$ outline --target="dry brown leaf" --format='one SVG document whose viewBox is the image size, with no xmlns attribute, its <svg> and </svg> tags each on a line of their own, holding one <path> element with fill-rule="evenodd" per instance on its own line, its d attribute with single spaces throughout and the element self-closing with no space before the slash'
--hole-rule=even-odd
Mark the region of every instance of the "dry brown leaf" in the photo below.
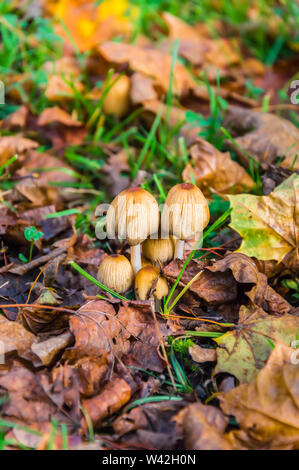
<svg viewBox="0 0 299 470">
<path fill-rule="evenodd" d="M 102 421 L 102 420 L 116 412 L 130 400 L 132 393 L 132 388 L 124 379 L 116 377 L 105 386 L 101 393 L 91 398 L 83 400 L 82 405 L 85 411 L 89 417 L 95 429 L 99 427 Z M 85 418 L 83 418 L 81 423 L 84 428 L 88 429 L 88 427 Z"/>
<path fill-rule="evenodd" d="M 119 436 L 123 436 L 124 442 L 137 446 L 137 448 L 164 449 L 171 449 L 176 448 L 176 446 L 181 439 L 181 435 L 173 418 L 179 410 L 186 406 L 186 402 L 182 400 L 174 401 L 166 400 L 159 403 L 146 403 L 142 406 L 134 408 L 129 412 L 121 415 L 114 421 L 113 426 L 114 430 Z"/>
<path fill-rule="evenodd" d="M 118 64 L 129 63 L 131 69 L 141 73 L 154 79 L 162 88 L 165 93 L 168 90 L 171 70 L 172 56 L 156 49 L 145 48 L 130 44 L 111 42 L 106 42 L 98 48 L 99 53 L 109 62 Z M 174 92 L 179 95 L 187 94 L 190 87 L 194 86 L 194 82 L 184 66 L 176 61 L 173 72 L 174 78 L 173 82 Z"/>
<path fill-rule="evenodd" d="M 221 396 L 221 407 L 227 415 L 234 415 L 240 426 L 242 431 L 232 431 L 230 437 L 231 441 L 240 446 L 241 442 L 243 447 L 267 449 L 299 449 L 299 394 L 298 383 L 299 379 L 298 356 L 296 350 L 278 342 L 272 352 L 265 367 L 261 370 L 252 384 L 240 386 Z"/>
<path fill-rule="evenodd" d="M 163 12 L 162 16 L 169 30 L 169 37 L 174 40 L 179 38 L 179 54 L 181 55 L 195 65 L 205 64 L 212 64 L 220 69 L 240 62 L 240 54 L 232 46 L 232 42 L 224 38 L 211 39 L 200 35 L 196 29 L 168 12 Z"/>
<path fill-rule="evenodd" d="M 0 386 L 8 392 L 9 392 L 9 400 L 2 406 L 1 415 L 19 419 L 23 422 L 27 423 L 48 422 L 55 416 L 56 408 L 48 399 L 44 394 L 38 383 L 37 375 L 18 362 L 14 362 L 11 368 L 7 371 L 0 373 Z"/>
<path fill-rule="evenodd" d="M 188 163 L 183 173 L 184 180 L 192 182 L 191 174 L 193 175 L 197 185 L 203 191 L 205 195 L 210 196 L 211 192 L 222 193 L 237 193 L 250 190 L 255 184 L 247 172 L 236 162 L 231 159 L 229 152 L 225 153 L 221 152 L 208 142 L 201 138 L 197 138 L 196 142 L 191 146 L 190 151 L 192 163 Z"/>
<path fill-rule="evenodd" d="M 299 154 L 299 131 L 297 127 L 289 121 L 272 114 L 264 113 L 233 106 L 228 107 L 225 125 L 228 129 L 232 129 L 233 134 L 236 138 L 237 147 L 232 141 L 227 142 L 227 145 L 235 150 L 244 164 L 248 166 L 249 162 L 247 152 L 255 158 L 261 163 L 275 163 L 276 159 L 283 158 L 281 166 L 288 168 L 292 168 L 296 154 Z M 299 170 L 299 158 L 294 165 L 294 170 Z"/>
<path fill-rule="evenodd" d="M 11 321 L 7 320 L 4 316 L 0 316 L 0 335 L 1 353 L 7 355 L 11 353 L 16 352 L 21 357 L 27 352 L 29 351 L 33 343 L 37 341 L 36 336 L 31 333 L 24 328 L 21 324 L 15 321 Z"/>
<path fill-rule="evenodd" d="M 202 299 L 207 303 L 215 306 L 234 301 L 237 299 L 237 284 L 231 273 L 227 272 L 219 273 L 212 273 L 208 270 L 204 270 L 197 280 L 192 284 L 188 290 L 188 293 L 194 294 L 198 305 L 198 299 Z M 179 286 L 184 287 L 197 274 L 206 267 L 207 263 L 198 261 L 193 259 L 190 263 L 180 279 Z M 176 259 L 163 269 L 163 274 L 171 283 L 175 282 L 183 266 L 184 262 L 181 260 Z"/>
<path fill-rule="evenodd" d="M 66 101 L 74 99 L 74 87 L 78 92 L 83 92 L 84 88 L 83 84 L 78 80 L 72 81 L 72 87 L 66 82 L 67 78 L 65 79 L 59 75 L 51 75 L 48 79 L 48 83 L 45 91 L 45 95 L 49 101 L 61 102 L 63 103 Z"/>
<path fill-rule="evenodd" d="M 158 350 L 160 346 L 160 337 L 162 341 L 167 335 L 168 330 L 164 323 L 155 324 L 151 308 L 149 302 L 143 302 L 133 301 L 128 305 L 124 304 L 120 309 L 117 317 L 125 329 L 127 337 L 131 339 L 130 346 L 125 357 L 123 359 L 126 364 L 152 370 L 161 373 L 165 368 L 166 364 Z M 158 336 L 157 327 L 159 328 L 159 334 Z"/>
<path fill-rule="evenodd" d="M 45 126 L 52 123 L 59 123 L 71 127 L 79 127 L 83 124 L 76 119 L 75 119 L 68 113 L 64 110 L 57 106 L 44 109 L 37 120 L 37 124 L 41 126 Z"/>
<path fill-rule="evenodd" d="M 154 87 L 154 81 L 149 77 L 141 73 L 136 72 L 132 75 L 131 80 L 131 85 L 130 94 L 131 100 L 133 104 L 139 104 L 149 100 L 155 100 L 158 98 L 158 94 Z"/>
<path fill-rule="evenodd" d="M 108 358 L 110 363 L 117 357 L 122 355 L 125 349 L 125 333 L 122 335 L 123 326 L 116 316 L 116 313 L 112 305 L 105 301 L 99 300 L 89 302 L 81 307 L 70 320 L 70 330 L 73 334 L 75 338 L 75 344 L 72 350 L 65 352 L 64 356 L 70 360 L 77 360 L 85 356 L 93 358 L 103 357 Z"/>
<path fill-rule="evenodd" d="M 31 349 L 34 354 L 39 358 L 41 365 L 48 366 L 53 363 L 54 360 L 60 352 L 72 343 L 73 339 L 73 335 L 69 332 L 66 332 L 60 335 L 54 336 L 44 341 L 37 343 L 32 344 Z"/>
<path fill-rule="evenodd" d="M 213 362 L 217 360 L 217 358 L 216 349 L 204 348 L 196 344 L 192 345 L 194 346 L 189 347 L 189 353 L 191 356 L 193 361 L 200 363 L 211 362 Z"/>
<path fill-rule="evenodd" d="M 224 272 L 230 269 L 236 281 L 240 284 L 254 284 L 253 288 L 247 287 L 245 292 L 254 304 L 262 307 L 266 311 L 271 314 L 284 314 L 290 312 L 292 306 L 272 288 L 268 284 L 266 274 L 259 272 L 257 265 L 252 259 L 245 255 L 240 253 L 229 253 L 222 259 L 215 262 L 212 266 L 208 266 L 207 269 L 213 272 Z"/>
<path fill-rule="evenodd" d="M 30 139 L 25 138 L 20 135 L 16 135 L 12 136 L 5 136 L 0 138 L 0 166 L 5 164 L 9 159 L 16 154 L 19 155 L 24 153 L 30 150 L 38 147 L 39 145 L 38 143 Z"/>
<path fill-rule="evenodd" d="M 127 151 L 125 149 L 121 149 L 116 153 L 111 153 L 107 160 L 107 161 L 102 170 L 107 176 L 107 183 L 109 195 L 112 197 L 116 196 L 130 185 L 130 176 L 125 176 L 126 172 L 129 175 L 130 167 L 129 167 Z M 134 151 L 134 149 L 131 150 Z"/>
<path fill-rule="evenodd" d="M 27 106 L 25 105 L 21 105 L 15 112 L 11 113 L 8 117 L 4 119 L 2 127 L 5 129 L 11 130 L 9 129 L 19 128 L 23 129 L 25 126 L 27 121 L 28 113 L 29 111 Z"/>
<path fill-rule="evenodd" d="M 229 443 L 223 435 L 228 423 L 227 419 L 219 409 L 215 407 L 201 404 L 202 403 L 196 403 L 188 406 L 181 411 L 176 415 L 175 420 L 184 437 L 187 450 L 231 450 L 231 447 Z"/>
</svg>

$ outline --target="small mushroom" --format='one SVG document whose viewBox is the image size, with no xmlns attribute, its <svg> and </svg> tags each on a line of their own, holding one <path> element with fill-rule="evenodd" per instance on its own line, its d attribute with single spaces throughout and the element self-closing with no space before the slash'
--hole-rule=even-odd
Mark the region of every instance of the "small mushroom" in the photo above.
<svg viewBox="0 0 299 470">
<path fill-rule="evenodd" d="M 155 299 L 155 311 L 159 310 L 161 305 L 161 299 L 168 294 L 169 288 L 166 279 L 160 275 L 160 271 L 157 267 L 148 265 L 139 270 L 135 278 L 135 293 L 137 298 L 141 300 L 150 300 Z"/>
<path fill-rule="evenodd" d="M 112 86 L 107 93 L 103 101 L 103 110 L 104 114 L 112 115 L 117 118 L 120 118 L 124 116 L 129 112 L 130 106 L 130 79 L 125 75 L 119 77 L 119 79 L 116 74 L 113 78 Z"/>
<path fill-rule="evenodd" d="M 162 234 L 171 233 L 178 239 L 175 248 L 175 258 L 183 259 L 184 249 L 184 242 L 194 237 L 200 238 L 203 230 L 207 226 L 210 217 L 208 204 L 200 189 L 196 186 L 190 183 L 182 183 L 174 186 L 168 193 L 162 213 L 161 222 Z"/>
<path fill-rule="evenodd" d="M 153 239 L 149 238 L 143 242 L 142 247 L 142 251 L 145 257 L 151 260 L 155 264 L 159 265 L 159 262 L 163 264 L 173 259 L 174 253 L 174 245 L 173 240 L 169 238 L 167 239 L 157 238 L 159 239 Z"/>
<path fill-rule="evenodd" d="M 112 254 L 104 257 L 100 264 L 97 276 L 99 281 L 106 286 L 116 292 L 121 294 L 127 291 L 132 287 L 134 280 L 134 275 L 132 267 L 129 261 L 125 256 L 118 254 Z"/>
<path fill-rule="evenodd" d="M 109 238 L 113 238 L 117 235 L 120 239 L 126 239 L 131 247 L 131 261 L 135 275 L 141 268 L 141 256 L 140 245 L 150 234 L 158 232 L 160 214 L 158 204 L 154 197 L 144 189 L 139 187 L 129 188 L 121 192 L 112 202 L 107 212 L 106 223 L 107 233 Z"/>
</svg>

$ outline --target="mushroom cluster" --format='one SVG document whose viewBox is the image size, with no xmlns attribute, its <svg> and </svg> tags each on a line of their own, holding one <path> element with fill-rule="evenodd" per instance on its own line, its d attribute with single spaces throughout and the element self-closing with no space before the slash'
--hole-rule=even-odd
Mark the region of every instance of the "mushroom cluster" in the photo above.
<svg viewBox="0 0 299 470">
<path fill-rule="evenodd" d="M 105 256 L 99 267 L 98 274 L 99 281 L 117 293 L 124 293 L 131 289 L 134 283 L 136 299 L 145 300 L 155 300 L 155 305 L 157 309 L 162 298 L 168 294 L 168 283 L 161 273 L 162 267 L 174 258 L 184 259 L 184 242 L 193 238 L 199 239 L 209 220 L 209 210 L 207 201 L 198 187 L 190 183 L 181 183 L 170 189 L 164 205 L 161 217 L 157 201 L 149 192 L 140 187 L 129 188 L 118 194 L 109 207 L 106 218 L 107 234 L 109 238 L 119 238 L 127 241 L 130 246 L 131 254 L 130 262 L 125 256 L 118 254 Z"/>
</svg>

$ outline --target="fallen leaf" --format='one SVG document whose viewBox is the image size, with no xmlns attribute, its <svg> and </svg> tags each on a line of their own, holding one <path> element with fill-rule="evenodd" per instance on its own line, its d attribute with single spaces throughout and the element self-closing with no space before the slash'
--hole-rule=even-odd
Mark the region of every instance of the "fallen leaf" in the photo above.
<svg viewBox="0 0 299 470">
<path fill-rule="evenodd" d="M 40 126 L 45 126 L 52 123 L 58 123 L 62 124 L 66 126 L 75 127 L 79 127 L 83 124 L 76 119 L 75 119 L 69 114 L 64 110 L 57 106 L 44 109 L 37 120 L 37 124 Z"/>
<path fill-rule="evenodd" d="M 229 253 L 222 259 L 215 262 L 212 266 L 208 266 L 207 269 L 213 272 L 231 270 L 235 279 L 239 284 L 243 284 L 245 289 L 244 294 L 255 304 L 261 307 L 267 312 L 271 314 L 282 314 L 289 313 L 292 308 L 290 304 L 275 291 L 272 287 L 268 285 L 267 276 L 258 270 L 259 263 L 254 262 L 251 258 L 241 253 Z M 249 286 L 253 283 L 253 287 Z"/>
<path fill-rule="evenodd" d="M 217 350 L 217 364 L 214 371 L 214 375 L 221 372 L 226 372 L 233 375 L 242 383 L 249 383 L 253 382 L 259 371 L 265 364 L 269 356 L 272 349 L 271 345 L 279 341 L 289 346 L 296 338 L 299 334 L 299 318 L 295 316 L 287 314 L 280 316 L 273 316 L 266 313 L 259 307 L 249 307 L 242 306 L 239 313 L 239 321 L 236 327 L 219 338 L 215 339 L 218 345 Z"/>
<path fill-rule="evenodd" d="M 27 106 L 25 105 L 21 105 L 15 112 L 11 113 L 8 117 L 4 119 L 2 128 L 6 129 L 11 130 L 18 128 L 23 129 L 25 126 L 27 121 L 28 113 L 29 111 Z"/>
<path fill-rule="evenodd" d="M 231 204 L 232 209 L 230 226 L 239 233 L 243 238 L 241 246 L 237 251 L 262 260 L 275 260 L 279 262 L 290 252 L 294 250 L 298 258 L 299 224 L 299 175 L 294 174 L 286 180 L 279 186 L 268 196 L 258 196 L 246 194 L 228 196 Z"/>
<path fill-rule="evenodd" d="M 178 286 L 185 287 L 190 282 L 192 278 L 202 270 L 204 270 L 200 276 L 195 280 L 188 290 L 189 293 L 195 294 L 197 304 L 199 299 L 201 299 L 207 303 L 215 306 L 234 301 L 237 299 L 237 285 L 231 273 L 227 272 L 221 273 L 212 273 L 209 271 L 204 269 L 207 265 L 207 263 L 198 261 L 193 259 L 188 265 L 181 278 Z M 166 266 L 163 271 L 163 275 L 172 283 L 175 282 L 183 266 L 184 262 L 181 260 L 176 259 Z"/>
<path fill-rule="evenodd" d="M 298 364 L 291 359 L 297 351 L 281 343 L 277 343 L 265 366 L 258 374 L 253 383 L 240 385 L 220 397 L 221 407 L 226 414 L 234 416 L 241 427 L 241 431 L 233 431 L 228 435 L 231 441 L 239 448 L 272 449 L 280 449 L 299 450 L 299 393 L 298 389 L 299 371 Z"/>
<path fill-rule="evenodd" d="M 227 419 L 219 409 L 213 406 L 204 405 L 200 403 L 195 403 L 186 407 L 175 416 L 174 420 L 175 420 L 183 435 L 185 440 L 185 445 L 188 450 L 231 450 L 231 447 L 229 443 L 223 435 L 228 423 Z"/>
<path fill-rule="evenodd" d="M 107 384 L 99 394 L 91 398 L 83 400 L 82 404 L 83 408 L 89 417 L 95 429 L 99 427 L 103 419 L 115 413 L 130 400 L 133 391 L 130 385 L 123 378 L 116 377 Z M 82 426 L 88 430 L 88 426 L 84 417 L 82 421 Z"/>
<path fill-rule="evenodd" d="M 31 349 L 34 354 L 39 358 L 41 364 L 45 366 L 49 366 L 61 351 L 71 344 L 73 340 L 73 336 L 70 332 L 66 332 L 58 336 L 54 336 L 44 341 L 37 343 L 32 344 Z M 34 365 L 37 366 L 37 364 Z"/>
<path fill-rule="evenodd" d="M 186 406 L 186 402 L 182 400 L 174 401 L 166 400 L 159 403 L 146 403 L 142 406 L 135 407 L 129 413 L 124 413 L 115 420 L 113 424 L 113 429 L 119 436 L 123 436 L 123 440 L 131 445 L 137 446 L 137 448 L 164 449 L 174 449 L 182 439 L 174 418 L 177 412 Z"/>
<path fill-rule="evenodd" d="M 21 357 L 27 352 L 28 352 L 33 344 L 37 340 L 36 336 L 31 333 L 25 329 L 22 325 L 16 321 L 8 321 L 5 317 L 0 315 L 0 337 L 1 353 L 8 356 L 11 353 L 15 352 Z"/>
<path fill-rule="evenodd" d="M 5 164 L 10 158 L 16 154 L 19 155 L 27 152 L 27 151 L 38 147 L 39 145 L 38 143 L 32 140 L 23 137 L 19 135 L 12 136 L 6 136 L 0 137 L 0 166 Z"/>
<path fill-rule="evenodd" d="M 106 42 L 99 46 L 98 50 L 101 56 L 109 62 L 118 64 L 129 63 L 131 69 L 138 72 L 155 79 L 155 80 L 162 88 L 164 92 L 168 91 L 171 70 L 172 58 L 171 56 L 157 49 L 145 48 L 130 44 L 111 42 Z M 186 94 L 191 86 L 194 86 L 194 82 L 184 66 L 180 63 L 176 62 L 174 67 L 173 74 L 174 78 L 173 82 L 174 92 L 179 95 Z"/>
<path fill-rule="evenodd" d="M 163 12 L 162 17 L 167 25 L 170 39 L 179 39 L 179 54 L 196 66 L 200 65 L 213 64 L 219 69 L 235 64 L 240 62 L 240 56 L 232 46 L 232 41 L 222 38 L 212 39 L 203 36 L 193 27 L 184 22 L 184 21 L 168 12 Z"/>
<path fill-rule="evenodd" d="M 149 302 L 142 302 L 134 301 L 127 305 L 121 306 L 117 317 L 123 326 L 125 330 L 128 340 L 131 338 L 130 345 L 122 361 L 131 366 L 139 367 L 160 373 L 164 370 L 166 365 L 164 360 L 159 352 L 160 344 L 159 336 L 163 339 L 167 337 L 168 330 L 165 323 L 155 323 Z M 157 327 L 159 328 L 159 335 L 157 331 Z"/>
<path fill-rule="evenodd" d="M 61 75 L 52 75 L 48 77 L 48 82 L 44 93 L 48 100 L 52 102 L 58 102 L 65 103 L 66 101 L 73 100 L 75 96 L 75 89 L 79 92 L 84 92 L 84 85 L 78 80 L 72 81 L 72 87 L 67 82 L 67 78 L 64 79 Z"/>
<path fill-rule="evenodd" d="M 216 361 L 217 357 L 216 350 L 214 349 L 208 348 L 204 348 L 196 344 L 192 345 L 194 346 L 189 347 L 189 353 L 191 356 L 193 361 L 200 363 L 211 362 L 212 362 Z"/>
<path fill-rule="evenodd" d="M 56 16 L 62 20 L 66 26 L 68 33 L 59 25 L 57 25 L 57 32 L 70 44 L 69 34 L 79 50 L 84 52 L 94 47 L 101 42 L 123 34 L 127 35 L 131 33 L 132 29 L 132 22 L 136 17 L 138 13 L 138 8 L 132 5 L 126 0 L 105 0 L 100 3 L 95 3 L 91 1 L 79 2 L 72 0 L 60 0 L 54 5 L 50 5 L 50 11 Z"/>
<path fill-rule="evenodd" d="M 237 147 L 231 140 L 226 144 L 233 149 L 238 155 L 245 165 L 249 165 L 248 153 L 258 160 L 261 164 L 266 163 L 275 163 L 278 158 L 284 158 L 280 165 L 289 169 L 293 166 L 294 170 L 299 170 L 299 160 L 295 160 L 296 154 L 299 154 L 299 131 L 297 127 L 289 121 L 272 114 L 264 113 L 238 107 L 229 106 L 226 115 L 225 125 L 233 134 Z"/>
<path fill-rule="evenodd" d="M 154 87 L 154 81 L 149 77 L 141 73 L 135 72 L 131 77 L 131 85 L 130 94 L 131 100 L 133 104 L 139 104 L 149 100 L 155 100 L 158 98 L 158 94 Z"/>
<path fill-rule="evenodd" d="M 212 192 L 221 193 L 238 193 L 251 190 L 254 185 L 254 182 L 245 170 L 236 162 L 231 159 L 229 152 L 224 153 L 219 151 L 215 147 L 205 140 L 198 137 L 196 143 L 191 146 L 190 151 L 191 158 L 192 163 L 188 163 L 183 173 L 183 179 L 190 182 L 192 181 L 192 175 L 193 175 L 197 185 L 205 195 L 210 196 Z"/>
<path fill-rule="evenodd" d="M 113 362 L 114 358 L 122 355 L 125 349 L 125 338 L 126 334 L 122 335 L 123 328 L 121 321 L 117 318 L 116 313 L 112 305 L 105 301 L 100 300 L 89 302 L 81 307 L 70 319 L 70 330 L 73 334 L 75 338 L 75 344 L 72 350 L 66 352 L 64 357 L 73 361 L 81 358 L 85 356 L 93 358 L 103 357 L 108 358 L 110 363 Z"/>
</svg>

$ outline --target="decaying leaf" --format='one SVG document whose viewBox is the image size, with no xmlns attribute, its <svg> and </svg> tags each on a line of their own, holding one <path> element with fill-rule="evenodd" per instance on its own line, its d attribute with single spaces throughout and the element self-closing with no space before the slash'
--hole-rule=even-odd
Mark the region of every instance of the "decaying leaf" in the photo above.
<svg viewBox="0 0 299 470">
<path fill-rule="evenodd" d="M 252 188 L 254 184 L 251 178 L 245 170 L 236 162 L 231 159 L 229 152 L 224 153 L 219 151 L 215 147 L 205 140 L 201 138 L 197 138 L 196 143 L 191 146 L 190 153 L 192 159 L 192 163 L 188 163 L 183 173 L 183 179 L 192 183 L 192 175 L 193 175 L 197 185 L 203 191 L 205 195 L 210 196 L 211 192 L 222 193 L 232 193 L 247 192 Z"/>
<path fill-rule="evenodd" d="M 277 159 L 284 158 L 280 165 L 287 168 L 295 167 L 293 168 L 299 171 L 299 159 L 295 160 L 296 154 L 299 154 L 299 131 L 297 127 L 289 121 L 273 114 L 269 114 L 236 107 L 229 107 L 228 110 L 225 124 L 230 130 L 231 128 L 236 138 L 237 147 L 232 141 L 227 144 L 234 149 L 245 164 L 249 164 L 248 155 L 241 150 L 244 150 L 262 163 L 275 163 Z"/>
<path fill-rule="evenodd" d="M 212 64 L 220 69 L 240 62 L 240 56 L 232 45 L 232 41 L 227 40 L 222 38 L 212 39 L 202 36 L 197 29 L 189 25 L 177 17 L 168 12 L 164 12 L 162 15 L 163 19 L 167 25 L 169 32 L 169 37 L 172 39 L 179 39 L 179 54 L 196 66 L 201 65 Z"/>
<path fill-rule="evenodd" d="M 259 272 L 260 263 L 254 261 L 247 256 L 241 253 L 229 253 L 222 259 L 215 262 L 212 266 L 208 266 L 207 269 L 213 272 L 224 272 L 229 269 L 238 283 L 244 286 L 245 290 L 244 292 L 255 305 L 262 307 L 262 309 L 271 314 L 280 314 L 289 313 L 292 307 L 287 301 L 287 300 L 280 296 L 272 287 L 268 285 L 267 277 L 263 272 Z"/>
<path fill-rule="evenodd" d="M 104 301 L 101 300 L 89 302 L 78 310 L 75 316 L 70 319 L 70 329 L 75 338 L 75 344 L 73 349 L 65 353 L 65 357 L 73 361 L 81 358 L 85 356 L 95 358 L 103 356 L 105 357 L 109 356 L 111 362 L 114 358 L 114 355 L 122 355 L 124 347 L 124 342 L 121 335 L 122 329 L 122 324 L 116 317 L 116 313 L 112 305 Z"/>
<path fill-rule="evenodd" d="M 2 346 L 1 353 L 7 355 L 13 352 L 17 352 L 20 357 L 29 350 L 32 345 L 37 339 L 34 335 L 25 329 L 21 324 L 16 321 L 8 321 L 5 317 L 0 315 L 0 341 Z"/>
<path fill-rule="evenodd" d="M 217 356 L 216 351 L 215 349 L 208 348 L 204 348 L 196 344 L 195 344 L 189 348 L 189 353 L 191 356 L 193 361 L 200 363 L 208 362 L 212 362 L 216 361 Z"/>
<path fill-rule="evenodd" d="M 277 187 L 269 196 L 258 196 L 245 194 L 229 196 L 232 209 L 231 220 L 230 226 L 242 236 L 243 240 L 241 246 L 237 251 L 262 260 L 272 260 L 281 261 L 290 252 L 294 250 L 298 257 L 299 229 L 299 175 L 294 174 Z"/>
<path fill-rule="evenodd" d="M 232 374 L 242 383 L 251 383 L 256 377 L 259 371 L 265 364 L 269 356 L 272 349 L 272 345 L 278 342 L 282 342 L 289 347 L 299 334 L 299 318 L 295 316 L 287 314 L 280 316 L 273 316 L 268 314 L 258 307 L 247 308 L 244 306 L 240 308 L 238 325 L 233 330 L 226 333 L 219 338 L 215 339 L 218 345 L 217 352 L 217 363 L 214 373 L 225 372 Z"/>
<path fill-rule="evenodd" d="M 69 332 L 66 332 L 60 335 L 54 336 L 44 341 L 37 343 L 32 344 L 31 349 L 34 354 L 39 358 L 42 365 L 49 366 L 61 351 L 72 343 L 73 339 L 73 335 Z"/>
<path fill-rule="evenodd" d="M 227 420 L 221 411 L 217 408 L 212 406 L 204 405 L 200 403 L 196 403 L 188 406 L 178 413 L 179 414 L 174 418 L 183 435 L 185 440 L 186 448 L 190 450 L 232 450 L 229 442 L 222 436 L 228 424 Z"/>
<path fill-rule="evenodd" d="M 235 447 L 241 448 L 272 449 L 299 449 L 299 397 L 298 382 L 299 378 L 298 357 L 296 350 L 278 342 L 272 352 L 265 367 L 259 372 L 253 383 L 240 385 L 229 392 L 221 396 L 221 407 L 226 414 L 234 416 L 241 427 L 241 431 L 232 431 L 228 436 Z"/>
<path fill-rule="evenodd" d="M 128 44 L 112 42 L 106 42 L 99 47 L 99 52 L 108 62 L 112 62 L 118 64 L 129 63 L 131 69 L 138 72 L 155 79 L 156 82 L 162 87 L 163 91 L 167 92 L 169 84 L 172 60 L 171 56 L 157 49 L 141 47 L 132 44 Z M 174 67 L 174 81 L 173 85 L 177 94 L 181 95 L 187 92 L 190 87 L 194 83 L 184 66 L 177 61 Z"/>
<path fill-rule="evenodd" d="M 12 136 L 5 136 L 0 138 L 0 165 L 4 165 L 7 161 L 10 158 L 16 154 L 19 155 L 24 153 L 27 151 L 38 147 L 38 143 L 30 139 L 25 138 L 21 136 L 16 135 Z"/>
<path fill-rule="evenodd" d="M 82 123 L 75 119 L 69 114 L 64 110 L 57 106 L 44 109 L 40 115 L 37 122 L 41 126 L 45 126 L 51 123 L 60 123 L 66 126 L 75 127 L 81 127 Z"/>
<path fill-rule="evenodd" d="M 183 400 L 172 401 L 166 400 L 159 403 L 147 403 L 142 406 L 134 408 L 129 413 L 124 413 L 115 420 L 113 424 L 113 428 L 118 435 L 122 437 L 124 441 L 140 448 L 162 449 L 169 448 L 174 448 L 182 439 L 182 437 L 175 420 L 175 415 L 186 406 L 186 402 Z"/>
<path fill-rule="evenodd" d="M 132 393 L 132 386 L 124 379 L 116 377 L 107 384 L 99 395 L 96 396 L 89 399 L 83 400 L 82 406 L 89 417 L 95 429 L 100 425 L 102 420 L 116 412 L 130 400 Z M 85 417 L 82 421 L 82 426 L 88 429 Z"/>
<path fill-rule="evenodd" d="M 218 305 L 231 302 L 237 299 L 237 285 L 231 273 L 227 272 L 221 273 L 212 273 L 209 271 L 204 269 L 208 263 L 199 261 L 192 259 L 187 268 L 184 272 L 178 285 L 184 287 L 197 274 L 203 269 L 202 273 L 198 278 L 190 287 L 188 291 L 196 296 L 198 304 L 198 298 L 199 298 L 212 305 Z M 163 269 L 163 273 L 168 280 L 172 283 L 174 283 L 180 272 L 184 263 L 183 261 L 176 259 Z"/>
</svg>

